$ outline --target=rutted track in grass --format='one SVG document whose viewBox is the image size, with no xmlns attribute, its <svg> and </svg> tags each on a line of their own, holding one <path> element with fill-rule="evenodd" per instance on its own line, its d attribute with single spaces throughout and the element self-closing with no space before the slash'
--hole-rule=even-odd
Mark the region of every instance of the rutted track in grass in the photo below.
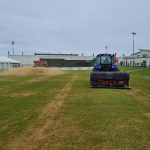
<svg viewBox="0 0 150 150">
<path fill-rule="evenodd" d="M 40 126 L 30 128 L 29 131 L 30 135 L 25 135 L 22 137 L 17 138 L 15 139 L 10 143 L 9 144 L 8 149 L 16 150 L 25 149 L 31 150 L 36 148 L 37 147 L 37 143 L 46 138 L 47 136 L 46 132 L 45 132 L 48 127 L 53 125 L 53 120 L 54 118 L 57 114 L 59 110 L 63 104 L 69 93 L 71 89 L 73 83 L 77 80 L 77 76 L 73 76 L 71 80 L 65 85 L 63 89 L 61 89 L 59 93 L 56 96 L 52 102 L 50 103 L 45 107 L 42 110 L 39 117 L 40 117 L 40 120 L 38 121 L 45 122 L 39 127 Z"/>
</svg>

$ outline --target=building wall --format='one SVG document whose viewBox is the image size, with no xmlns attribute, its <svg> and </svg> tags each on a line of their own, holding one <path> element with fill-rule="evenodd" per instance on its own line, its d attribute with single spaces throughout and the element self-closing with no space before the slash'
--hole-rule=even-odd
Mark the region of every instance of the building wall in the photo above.
<svg viewBox="0 0 150 150">
<path fill-rule="evenodd" d="M 149 67 L 150 69 L 150 57 L 120 57 L 119 60 L 119 64 L 123 66 L 134 66 Z"/>
<path fill-rule="evenodd" d="M 133 60 L 134 62 L 134 66 L 148 67 L 150 67 L 150 58 L 135 58 L 133 59 L 127 59 L 127 65 L 129 66 L 133 66 Z"/>
<path fill-rule="evenodd" d="M 66 60 L 62 59 L 42 59 L 44 58 L 40 59 L 41 60 L 47 62 L 48 67 L 64 67 L 64 61 Z"/>
<path fill-rule="evenodd" d="M 136 66 L 149 67 L 150 69 L 150 50 L 139 49 L 139 52 L 138 52 L 127 57 L 120 57 L 119 60 L 119 64 L 125 66 Z"/>
<path fill-rule="evenodd" d="M 8 63 L 0 63 L 0 70 L 6 70 L 20 67 L 20 64 Z"/>
<path fill-rule="evenodd" d="M 48 66 L 52 66 L 50 67 L 57 66 L 61 67 L 64 66 L 71 66 L 71 67 L 75 66 L 79 66 L 80 63 L 82 66 L 82 64 L 86 66 L 90 66 L 89 65 L 85 65 L 85 62 L 92 60 L 95 57 L 93 56 L 86 56 L 70 55 L 63 55 L 59 54 L 61 55 L 9 55 L 8 57 L 13 59 L 16 60 L 20 61 L 22 67 L 23 66 L 33 66 L 34 64 L 33 62 L 36 60 L 46 60 L 48 64 Z M 78 65 L 76 65 L 77 63 Z M 84 63 L 81 63 L 82 62 Z"/>
<path fill-rule="evenodd" d="M 46 61 L 49 67 L 90 67 L 91 65 L 91 61 L 81 60 L 72 60 L 58 59 L 41 59 L 39 60 Z"/>
<path fill-rule="evenodd" d="M 146 57 L 150 57 L 150 50 L 140 50 L 139 52 L 134 54 L 134 56 L 132 53 L 131 57 L 137 58 Z"/>
<path fill-rule="evenodd" d="M 8 57 L 15 60 L 20 61 L 22 67 L 23 66 L 33 66 L 34 65 L 33 61 L 38 60 L 39 60 L 40 56 L 36 55 L 38 56 L 34 55 L 9 55 Z"/>
</svg>

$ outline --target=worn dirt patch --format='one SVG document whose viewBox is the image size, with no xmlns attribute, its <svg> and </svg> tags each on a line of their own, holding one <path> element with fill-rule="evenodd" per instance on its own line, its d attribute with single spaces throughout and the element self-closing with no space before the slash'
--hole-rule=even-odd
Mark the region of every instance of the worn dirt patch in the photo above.
<svg viewBox="0 0 150 150">
<path fill-rule="evenodd" d="M 35 75 L 45 75 L 52 76 L 62 74 L 63 72 L 57 69 L 50 68 L 40 67 L 22 67 L 24 68 L 19 68 L 8 70 L 4 72 L 0 73 L 0 75 L 11 76 L 9 75 L 14 76 L 20 76 Z"/>
<path fill-rule="evenodd" d="M 0 92 L 0 96 L 14 97 L 24 97 L 33 96 L 38 94 L 38 92 L 33 92 L 29 91 L 31 92 L 27 91 L 29 92 L 17 92 L 19 93 L 15 92 L 17 93 L 4 92 Z"/>
<path fill-rule="evenodd" d="M 128 92 L 129 95 L 133 96 L 137 96 L 138 94 L 138 98 L 139 97 L 143 96 L 142 97 L 144 96 L 146 98 L 150 98 L 150 95 L 149 94 L 138 89 L 134 89 L 136 88 L 132 89 L 129 91 Z"/>
<path fill-rule="evenodd" d="M 149 119 L 150 119 L 150 113 L 144 113 L 145 116 Z"/>
<path fill-rule="evenodd" d="M 48 80 L 50 77 L 48 76 L 38 76 L 37 78 L 31 79 L 26 82 L 30 84 L 31 84 L 44 81 Z"/>
<path fill-rule="evenodd" d="M 118 128 L 127 128 L 129 126 L 125 125 L 121 125 L 121 124 L 116 127 Z"/>
<path fill-rule="evenodd" d="M 41 114 L 39 117 L 42 123 L 41 127 L 37 126 L 35 127 L 31 127 L 28 132 L 29 134 L 22 137 L 17 138 L 12 141 L 8 144 L 8 149 L 14 150 L 18 150 L 22 149 L 25 150 L 29 150 L 36 149 L 38 142 L 42 140 L 43 139 L 45 139 L 48 135 L 46 132 L 50 125 L 51 127 L 54 122 L 54 117 L 57 116 L 58 113 L 63 104 L 67 97 L 71 89 L 73 83 L 77 80 L 77 76 L 74 76 L 65 86 L 56 96 L 53 101 L 44 108 L 42 109 Z"/>
<path fill-rule="evenodd" d="M 43 109 L 40 117 L 43 118 L 48 117 L 52 117 L 54 113 L 55 114 L 57 112 L 62 105 L 64 101 L 68 95 L 71 89 L 73 83 L 77 78 L 77 76 L 73 77 L 71 81 L 67 83 L 65 87 L 60 91 L 58 95 L 57 94 L 53 102 L 48 105 L 47 106 L 47 107 Z"/>
</svg>

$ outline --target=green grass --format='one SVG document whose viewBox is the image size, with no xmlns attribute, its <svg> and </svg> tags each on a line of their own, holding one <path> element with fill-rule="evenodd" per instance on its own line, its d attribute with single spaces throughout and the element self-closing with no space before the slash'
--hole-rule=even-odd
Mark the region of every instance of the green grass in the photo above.
<svg viewBox="0 0 150 150">
<path fill-rule="evenodd" d="M 43 80 L 41 81 L 37 79 L 42 76 L 36 77 L 37 82 L 31 81 L 35 79 L 33 78 L 35 77 L 0 77 L 0 108 L 1 106 L 0 113 L 0 142 L 4 143 L 8 141 L 11 138 L 20 135 L 28 127 L 32 124 L 38 122 L 38 119 L 39 109 L 49 103 L 53 98 L 56 95 L 57 91 L 61 89 L 67 82 L 68 77 L 62 75 L 60 81 L 59 77 L 53 77 L 45 78 L 43 75 Z"/>
<path fill-rule="evenodd" d="M 135 70 L 142 69 L 142 67 L 136 67 L 124 66 L 119 66 L 120 70 L 123 71 L 131 71 Z"/>
<path fill-rule="evenodd" d="M 38 80 L 42 76 L 32 77 L 34 76 L 20 77 L 0 77 L 0 149 L 5 149 L 11 140 L 17 137 L 25 135 L 26 132 L 32 125 L 39 124 L 40 118 L 39 119 L 40 110 L 53 101 L 54 98 L 64 86 L 68 83 L 72 76 L 78 75 L 77 81 L 73 84 L 68 96 L 59 111 L 53 119 L 54 121 L 53 126 L 49 126 L 47 130 L 47 138 L 38 142 L 36 149 L 40 149 L 81 150 L 107 150 L 111 149 L 122 150 L 146 150 L 150 149 L 150 95 L 150 69 L 131 73 L 131 90 L 89 88 L 89 71 L 66 71 L 65 74 L 53 77 L 42 77 L 42 80 Z M 120 67 L 122 71 L 127 71 L 135 69 L 130 67 Z M 34 79 L 38 79 L 37 82 L 30 82 Z"/>
</svg>

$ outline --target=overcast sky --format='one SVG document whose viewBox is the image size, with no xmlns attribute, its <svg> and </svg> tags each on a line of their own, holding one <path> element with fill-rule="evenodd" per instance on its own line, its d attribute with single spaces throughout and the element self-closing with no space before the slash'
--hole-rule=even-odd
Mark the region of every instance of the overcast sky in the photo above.
<svg viewBox="0 0 150 150">
<path fill-rule="evenodd" d="M 105 45 L 109 46 L 108 47 L 108 52 L 112 53 L 116 53 L 119 55 L 125 54 L 128 55 L 132 53 L 132 36 L 131 32 L 136 32 L 135 39 L 135 51 L 140 48 L 150 49 L 150 0 L 0 0 L 0 55 L 6 55 L 9 50 L 11 55 L 12 53 L 11 41 L 15 41 L 15 54 L 21 54 L 22 50 L 26 54 L 33 54 L 34 52 L 65 53 L 83 53 L 87 55 L 92 55 L 92 53 L 98 54 L 99 53 L 105 52 Z"/>
</svg>

